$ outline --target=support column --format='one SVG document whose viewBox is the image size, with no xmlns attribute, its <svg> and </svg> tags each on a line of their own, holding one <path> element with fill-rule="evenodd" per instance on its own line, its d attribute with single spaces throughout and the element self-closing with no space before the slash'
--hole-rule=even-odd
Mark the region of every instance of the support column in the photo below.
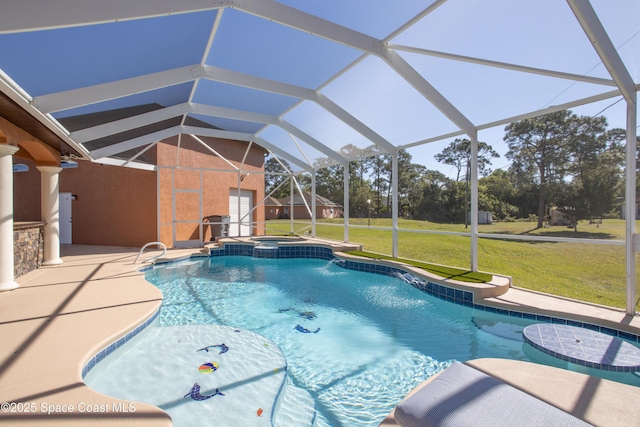
<svg viewBox="0 0 640 427">
<path fill-rule="evenodd" d="M 0 146 L 0 291 L 6 291 L 14 289 L 19 286 L 14 279 L 14 241 L 13 236 L 14 232 L 13 209 L 13 168 L 12 155 L 18 151 L 18 147 L 3 143 Z"/>
<path fill-rule="evenodd" d="M 37 168 L 41 174 L 41 220 L 47 224 L 44 227 L 44 258 L 43 265 L 57 265 L 63 262 L 60 257 L 59 208 L 59 175 L 62 170 L 62 167 L 52 166 L 38 166 Z"/>
<path fill-rule="evenodd" d="M 399 250 L 398 249 L 398 206 L 399 202 L 398 191 L 398 152 L 396 151 L 393 153 L 391 153 L 392 161 L 392 256 L 397 258 Z"/>
<path fill-rule="evenodd" d="M 316 170 L 314 169 L 311 173 L 311 193 L 312 201 L 311 199 L 312 221 L 311 236 L 316 237 L 317 212 L 316 189 Z"/>
<path fill-rule="evenodd" d="M 636 125 L 637 105 L 635 98 L 632 102 L 628 100 L 627 105 L 626 155 L 626 168 L 625 215 L 626 231 L 625 235 L 626 243 L 626 313 L 633 316 L 636 312 L 636 249 L 633 241 L 638 237 L 636 234 L 636 165 L 636 155 L 637 145 L 636 138 L 637 130 Z"/>
<path fill-rule="evenodd" d="M 471 149 L 470 170 L 471 192 L 471 207 L 470 212 L 471 240 L 470 244 L 471 248 L 470 255 L 470 267 L 471 271 L 478 271 L 478 199 L 478 142 L 477 135 L 472 136 L 470 141 Z"/>
<path fill-rule="evenodd" d="M 294 234 L 295 229 L 294 222 L 294 206 L 295 206 L 294 202 L 295 190 L 293 174 L 290 174 L 289 178 L 290 180 L 290 209 L 289 207 L 290 212 L 289 217 L 290 215 L 290 234 Z"/>
<path fill-rule="evenodd" d="M 626 311 L 627 315 L 635 315 L 636 295 L 636 267 L 634 243 L 634 239 L 637 239 L 635 222 L 636 182 L 636 167 L 637 101 L 636 86 L 634 81 L 594 10 L 589 0 L 567 0 L 567 1 L 583 30 L 625 99 L 627 103 L 626 156 L 626 194 L 625 198 L 626 230 Z"/>
<path fill-rule="evenodd" d="M 349 242 L 349 191 L 349 162 L 347 161 L 344 165 L 344 172 L 343 176 L 344 184 L 344 204 L 343 208 L 344 224 L 344 242 L 347 243 Z"/>
</svg>

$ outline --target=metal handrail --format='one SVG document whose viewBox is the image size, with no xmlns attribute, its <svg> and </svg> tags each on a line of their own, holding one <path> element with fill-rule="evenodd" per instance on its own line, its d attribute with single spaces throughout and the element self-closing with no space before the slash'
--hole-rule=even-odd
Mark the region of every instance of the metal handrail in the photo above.
<svg viewBox="0 0 640 427">
<path fill-rule="evenodd" d="M 162 246 L 163 250 L 162 254 L 151 257 L 145 260 L 144 262 L 147 262 L 160 257 L 164 256 L 166 253 L 167 249 L 165 244 L 161 242 L 149 242 L 142 247 L 139 253 L 134 262 L 135 265 L 138 261 L 138 260 L 144 251 L 147 247 L 153 245 L 157 245 L 158 247 Z"/>
</svg>

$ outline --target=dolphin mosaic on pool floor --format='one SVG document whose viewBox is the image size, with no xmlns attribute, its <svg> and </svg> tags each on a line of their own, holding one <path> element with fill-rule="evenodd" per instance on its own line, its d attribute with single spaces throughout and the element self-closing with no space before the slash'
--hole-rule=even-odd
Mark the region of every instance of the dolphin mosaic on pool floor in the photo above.
<svg viewBox="0 0 640 427">
<path fill-rule="evenodd" d="M 283 390 L 287 384 L 287 366 L 285 358 L 275 343 L 253 332 L 219 325 L 184 325 L 186 326 L 153 327 L 146 333 L 110 356 L 88 373 L 85 382 L 95 390 L 114 397 L 153 404 L 168 412 L 176 426 L 199 425 L 203 419 L 214 420 L 216 425 L 271 425 L 277 415 L 278 400 L 283 400 Z M 310 407 L 302 410 L 306 419 L 313 419 L 316 408 Z"/>
</svg>

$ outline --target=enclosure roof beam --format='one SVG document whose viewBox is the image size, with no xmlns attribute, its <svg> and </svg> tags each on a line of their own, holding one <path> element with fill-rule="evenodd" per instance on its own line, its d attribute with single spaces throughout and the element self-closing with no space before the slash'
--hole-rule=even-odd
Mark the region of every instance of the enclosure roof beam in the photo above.
<svg viewBox="0 0 640 427">
<path fill-rule="evenodd" d="M 389 153 L 396 152 L 396 147 L 384 138 L 356 118 L 348 112 L 325 96 L 321 94 L 318 94 L 316 102 L 326 110 L 379 147 Z"/>
<path fill-rule="evenodd" d="M 203 67 L 199 65 L 193 65 L 164 71 L 80 88 L 33 97 L 33 105 L 45 113 L 50 113 L 98 103 L 175 85 L 192 81 L 201 76 Z"/>
<path fill-rule="evenodd" d="M 448 118 L 469 136 L 474 137 L 477 133 L 476 127 L 439 92 L 395 52 L 387 47 L 381 40 L 281 4 L 271 0 L 231 0 L 235 4 L 242 3 L 243 10 L 305 32 L 325 38 L 379 57 L 385 61 L 393 70 L 406 80 Z"/>
<path fill-rule="evenodd" d="M 392 68 L 437 108 L 460 129 L 472 138 L 477 137 L 477 130 L 474 124 L 465 116 L 445 97 L 413 68 L 396 52 L 386 47 L 385 53 L 382 57 L 388 65 Z"/>
<path fill-rule="evenodd" d="M 113 144 L 94 150 L 90 151 L 91 157 L 96 158 L 109 157 L 117 154 L 123 152 L 130 150 L 165 139 L 172 137 L 181 133 L 181 126 L 174 126 L 162 130 L 144 135 L 125 141 Z"/>
<path fill-rule="evenodd" d="M 346 159 L 295 126 L 277 117 L 263 114 L 195 103 L 185 103 L 178 105 L 101 125 L 79 131 L 72 135 L 79 141 L 86 142 L 113 134 L 137 128 L 184 114 L 193 113 L 216 117 L 221 117 L 260 123 L 270 124 L 281 127 L 286 131 L 300 138 L 306 143 L 322 152 L 337 162 L 345 162 Z M 122 147 L 126 150 L 130 149 L 128 145 L 117 144 L 115 148 Z M 191 133 L 200 133 L 207 132 L 204 127 L 202 131 Z M 225 137 L 230 138 L 228 131 Z M 216 135 L 223 135 L 217 131 Z"/>
<path fill-rule="evenodd" d="M 71 138 L 79 143 L 83 143 L 138 128 L 186 114 L 190 112 L 189 105 L 186 103 L 160 109 L 126 118 L 79 130 L 71 133 Z"/>
<path fill-rule="evenodd" d="M 510 117 L 496 121 L 478 125 L 477 130 L 483 130 L 543 115 L 599 101 L 612 98 L 617 96 L 621 96 L 620 90 L 615 90 L 565 103 L 549 107 L 520 115 Z M 450 133 L 434 136 L 434 137 L 405 144 L 398 146 L 398 149 L 406 149 L 417 146 L 452 138 L 463 135 L 464 131 L 455 131 Z M 635 86 L 635 92 L 640 91 L 640 84 Z"/>
<path fill-rule="evenodd" d="M 395 50 L 408 52 L 447 59 L 456 61 L 465 62 L 492 67 L 533 74 L 536 74 L 545 76 L 583 82 L 611 86 L 617 86 L 614 80 L 556 71 L 544 69 L 524 66 L 496 61 L 454 54 L 426 49 L 401 45 L 389 44 L 388 47 Z"/>
<path fill-rule="evenodd" d="M 37 107 L 48 112 L 59 111 L 91 104 L 187 82 L 201 78 L 315 102 L 331 114 L 384 150 L 391 151 L 395 149 L 392 144 L 325 96 L 311 89 L 253 76 L 217 67 L 205 65 L 194 65 L 152 74 L 66 91 L 35 97 L 33 102 Z M 169 107 L 162 112 L 152 112 L 145 116 L 139 117 L 141 125 L 153 123 L 148 120 L 154 117 L 154 113 L 161 117 L 177 113 L 186 114 L 193 111 L 193 107 L 185 104 Z M 254 113 L 247 113 L 246 118 L 240 119 L 259 123 L 274 124 L 274 118 Z M 84 142 L 93 139 L 91 135 L 93 131 L 87 129 L 76 133 Z M 96 132 L 113 132 L 116 122 L 111 125 L 107 124 L 95 129 Z M 198 109 L 202 110 L 209 108 L 210 115 L 215 116 L 214 108 L 198 104 Z M 127 127 L 134 125 L 136 118 L 130 121 L 118 123 Z M 219 109 L 219 114 L 225 110 Z"/>
<path fill-rule="evenodd" d="M 634 82 L 598 17 L 588 0 L 567 0 L 567 2 L 605 66 L 627 101 L 628 102 L 635 104 L 636 100 Z"/>
<path fill-rule="evenodd" d="M 343 164 L 347 163 L 347 159 L 306 133 L 284 120 L 280 120 L 280 125 L 284 130 L 301 139 L 314 148 L 319 151 L 323 153 L 332 159 Z"/>
<path fill-rule="evenodd" d="M 303 162 L 299 159 L 291 155 L 285 151 L 274 145 L 264 139 L 260 137 L 255 136 L 254 141 L 261 146 L 269 151 L 276 156 L 289 162 L 294 164 L 308 172 L 312 172 L 313 168 L 312 166 Z"/>
</svg>

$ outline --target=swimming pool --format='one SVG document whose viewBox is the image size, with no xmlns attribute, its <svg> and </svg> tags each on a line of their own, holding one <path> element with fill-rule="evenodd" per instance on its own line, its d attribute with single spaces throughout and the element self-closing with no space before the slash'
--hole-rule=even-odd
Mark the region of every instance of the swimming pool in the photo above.
<svg viewBox="0 0 640 427">
<path fill-rule="evenodd" d="M 159 320 L 159 329 L 181 325 L 225 325 L 251 331 L 277 344 L 286 359 L 287 380 L 297 389 L 305 390 L 310 399 L 299 398 L 316 413 L 314 426 L 377 426 L 404 395 L 429 376 L 447 367 L 452 361 L 491 357 L 525 360 L 566 368 L 568 364 L 536 350 L 523 342 L 522 331 L 525 326 L 540 322 L 541 318 L 528 318 L 502 315 L 468 304 L 455 304 L 428 294 L 409 284 L 412 277 L 400 274 L 396 277 L 349 269 L 332 259 L 302 258 L 259 258 L 237 255 L 229 255 L 170 264 L 149 271 L 145 277 L 162 291 L 164 299 Z M 597 372 L 579 368 L 617 380 L 638 385 L 638 377 L 632 374 Z M 116 388 L 125 389 L 127 380 L 139 385 L 148 373 L 141 371 L 138 379 L 133 372 L 127 372 Z M 99 382 L 87 382 L 98 391 L 102 391 Z M 110 378 L 119 376 L 117 369 L 109 371 Z"/>
</svg>

